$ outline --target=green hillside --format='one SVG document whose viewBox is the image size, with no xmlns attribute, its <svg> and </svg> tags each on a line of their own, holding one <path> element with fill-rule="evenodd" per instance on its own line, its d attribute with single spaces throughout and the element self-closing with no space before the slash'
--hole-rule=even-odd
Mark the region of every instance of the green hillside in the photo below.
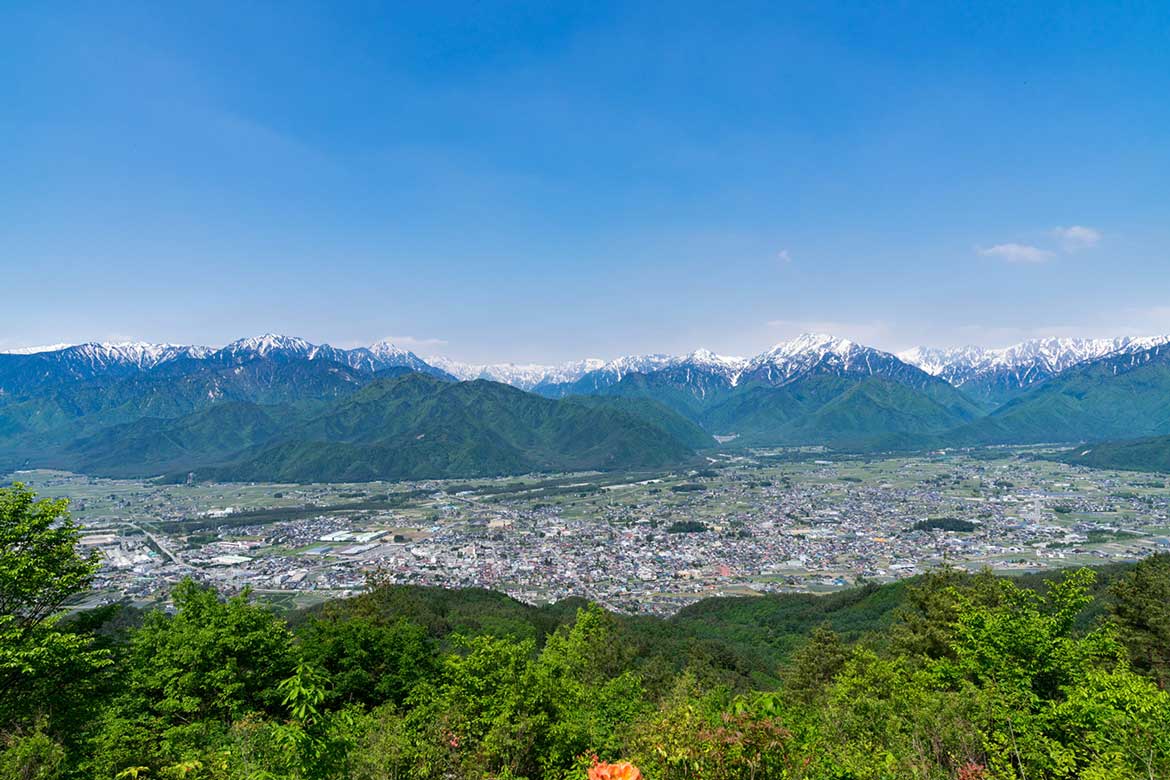
<svg viewBox="0 0 1170 780">
<path fill-rule="evenodd" d="M 781 387 L 751 385 L 744 387 L 702 414 L 701 421 L 708 430 L 718 434 L 739 433 L 736 443 L 742 445 L 796 445 L 817 444 L 849 448 L 875 446 L 880 442 L 902 441 L 926 434 L 938 434 L 976 417 L 979 411 L 955 390 L 945 385 L 917 388 L 879 377 L 810 376 Z"/>
<path fill-rule="evenodd" d="M 985 417 L 955 431 L 948 437 L 957 444 L 1104 441 L 1170 434 L 1170 352 L 1136 365 L 1129 359 L 1105 360 L 1073 368 L 1039 385 Z"/>
<path fill-rule="evenodd" d="M 638 373 L 628 374 L 615 384 L 601 389 L 598 394 L 606 396 L 644 399 L 660 403 L 696 421 L 702 420 L 705 411 L 721 400 L 733 395 L 734 391 L 727 382 L 719 377 L 711 376 L 705 377 L 698 375 L 679 376 L 680 369 L 652 371 L 648 374 Z"/>
<path fill-rule="evenodd" d="M 1093 468 L 1161 472 L 1170 473 L 1170 435 L 1132 440 L 1096 443 L 1078 446 L 1059 458 L 1066 463 L 1088 466 Z"/>
<path fill-rule="evenodd" d="M 541 471 L 662 468 L 688 462 L 696 451 L 714 442 L 699 426 L 658 403 L 639 399 L 611 398 L 549 399 L 489 381 L 454 382 L 421 373 L 393 370 L 363 377 L 328 363 L 256 363 L 225 371 L 209 371 L 172 380 L 157 378 L 120 381 L 108 386 L 79 388 L 47 398 L 0 405 L 0 459 L 12 466 L 46 466 L 108 476 L 149 476 L 168 473 L 184 480 L 188 474 L 223 480 L 348 481 L 485 476 Z"/>
<path fill-rule="evenodd" d="M 184 375 L 148 374 L 113 381 L 63 386 L 47 394 L 24 398 L 0 398 L 0 452 L 49 452 L 112 426 L 148 419 L 177 419 L 230 401 L 263 405 L 312 405 L 337 399 L 355 392 L 369 380 L 368 376 L 326 361 L 292 362 L 256 360 L 232 367 L 204 366 Z"/>
<path fill-rule="evenodd" d="M 696 446 L 705 446 L 709 440 L 699 428 L 659 405 L 601 398 L 552 400 L 489 381 L 450 383 L 418 373 L 377 381 L 283 433 L 281 443 L 251 448 L 231 463 L 194 469 L 197 478 L 224 480 L 312 481 L 359 481 L 381 479 L 420 479 L 500 475 L 533 471 L 660 468 L 689 461 Z"/>
<path fill-rule="evenodd" d="M 281 407 L 266 407 L 244 402 L 224 402 L 176 419 L 147 418 L 102 429 L 97 433 L 79 438 L 66 447 L 61 456 L 61 463 L 79 472 L 108 476 L 139 476 L 195 467 L 211 461 L 230 459 L 242 452 L 277 438 L 290 423 L 291 410 Z"/>
</svg>

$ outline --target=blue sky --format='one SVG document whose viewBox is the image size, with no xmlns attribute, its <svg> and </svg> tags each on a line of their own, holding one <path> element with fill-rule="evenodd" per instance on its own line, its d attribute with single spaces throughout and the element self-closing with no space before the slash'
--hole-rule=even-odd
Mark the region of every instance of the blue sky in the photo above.
<svg viewBox="0 0 1170 780">
<path fill-rule="evenodd" d="M 913 3 L 213 3 L 5 3 L 0 9 L 0 270 L 7 296 L 0 310 L 0 348 L 65 341 L 127 339 L 215 344 L 272 330 L 346 346 L 391 337 L 419 352 L 477 360 L 551 360 L 697 348 L 750 355 L 803 330 L 825 330 L 884 347 L 1007 342 L 1030 336 L 1170 332 L 1170 3 L 934 3 Z"/>
</svg>

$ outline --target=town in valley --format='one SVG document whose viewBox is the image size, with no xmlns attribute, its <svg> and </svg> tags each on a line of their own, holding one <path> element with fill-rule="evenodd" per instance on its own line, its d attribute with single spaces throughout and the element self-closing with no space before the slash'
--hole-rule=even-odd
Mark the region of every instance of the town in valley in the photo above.
<svg viewBox="0 0 1170 780">
<path fill-rule="evenodd" d="M 1170 494 L 1165 477 L 1146 473 L 1093 470 L 1049 460 L 1042 449 L 993 449 L 864 459 L 813 451 L 759 450 L 712 455 L 709 467 L 656 473 L 583 473 L 466 480 L 337 484 L 186 483 L 106 479 L 55 471 L 28 471 L 12 475 L 43 495 L 70 498 L 70 512 L 84 527 L 82 546 L 99 554 L 103 568 L 83 607 L 124 600 L 144 606 L 165 602 L 171 588 L 185 576 L 209 583 L 228 593 L 249 590 L 277 606 L 292 608 L 360 592 L 372 582 L 495 589 L 532 604 L 580 596 L 624 612 L 668 614 L 705 597 L 792 591 L 821 592 L 905 578 L 942 566 L 1021 572 L 1134 560 L 1170 548 Z"/>
</svg>

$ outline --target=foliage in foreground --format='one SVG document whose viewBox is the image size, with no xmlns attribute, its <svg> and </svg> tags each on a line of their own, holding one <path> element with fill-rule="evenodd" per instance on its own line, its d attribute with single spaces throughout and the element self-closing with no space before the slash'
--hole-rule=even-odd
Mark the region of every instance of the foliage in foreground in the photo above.
<svg viewBox="0 0 1170 780">
<path fill-rule="evenodd" d="M 61 503 L 38 501 L 20 486 L 0 491 L 0 711 L 0 777 L 45 780 L 56 778 L 316 779 L 645 777 L 649 780 L 748 778 L 865 779 L 1170 778 L 1170 695 L 1163 688 L 1170 672 L 1170 557 L 1156 556 L 1136 566 L 1104 595 L 1091 596 L 1094 571 L 1074 571 L 1041 590 L 986 574 L 972 577 L 940 570 L 915 584 L 892 625 L 848 642 L 826 626 L 815 630 L 763 688 L 721 667 L 720 653 L 665 656 L 629 639 L 618 618 L 594 605 L 583 605 L 567 623 L 525 636 L 489 630 L 446 634 L 415 620 L 421 611 L 389 608 L 379 592 L 290 624 L 243 594 L 228 598 L 188 580 L 173 591 L 174 612 L 152 612 L 127 629 L 109 609 L 64 625 L 55 615 L 66 596 L 86 588 L 95 564 L 73 552 L 77 534 Z M 1107 615 L 1083 626 L 1093 599 L 1107 602 Z"/>
</svg>

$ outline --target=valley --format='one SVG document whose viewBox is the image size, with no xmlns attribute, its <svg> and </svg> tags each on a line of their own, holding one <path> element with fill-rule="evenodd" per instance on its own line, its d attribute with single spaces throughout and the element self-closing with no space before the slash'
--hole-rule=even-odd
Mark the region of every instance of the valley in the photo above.
<svg viewBox="0 0 1170 780">
<path fill-rule="evenodd" d="M 163 600 L 178 581 L 189 575 L 229 592 L 251 587 L 265 600 L 292 608 L 365 590 L 371 577 L 383 583 L 491 588 L 530 603 L 550 603 L 578 595 L 623 612 L 669 614 L 704 597 L 782 592 L 830 592 L 866 582 L 891 582 L 951 564 L 971 571 L 1028 572 L 1133 560 L 1170 548 L 1170 492 L 1165 477 L 1085 469 L 1044 459 L 1052 450 L 1027 448 L 899 457 L 837 456 L 818 451 L 765 449 L 716 453 L 703 468 L 644 472 L 586 472 L 487 479 L 315 484 L 221 483 L 161 484 L 41 471 L 14 474 L 43 495 L 69 497 L 73 515 L 84 527 L 83 546 L 100 551 L 104 565 L 86 605 L 129 599 L 143 606 Z"/>
</svg>

